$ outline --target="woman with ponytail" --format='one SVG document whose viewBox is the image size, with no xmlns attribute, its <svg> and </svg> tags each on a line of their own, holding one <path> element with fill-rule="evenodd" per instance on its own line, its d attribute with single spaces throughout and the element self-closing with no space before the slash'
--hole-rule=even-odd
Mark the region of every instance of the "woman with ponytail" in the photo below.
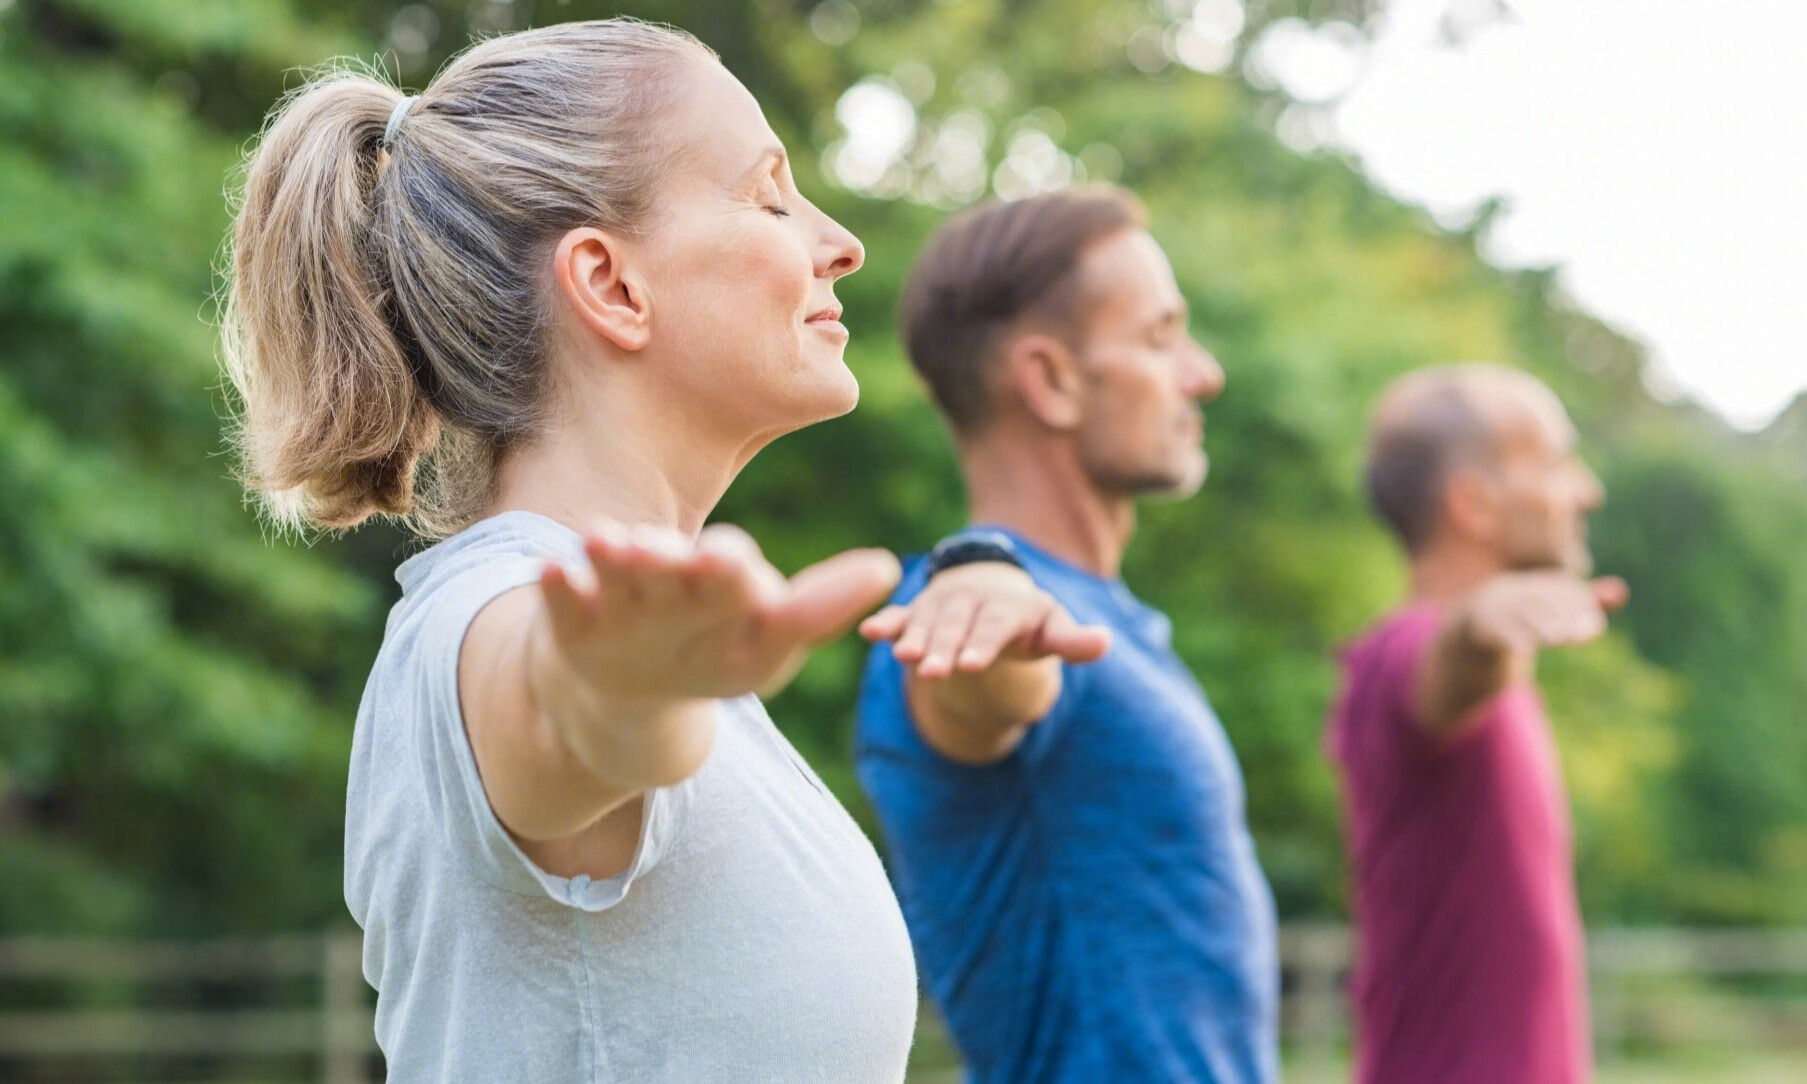
<svg viewBox="0 0 1807 1084">
<path fill-rule="evenodd" d="M 415 99 L 359 71 L 325 73 L 279 104 L 249 162 L 232 241 L 225 358 L 242 410 L 238 432 L 247 482 L 283 527 L 345 529 L 376 515 L 399 518 L 435 544 L 400 565 L 401 589 L 356 722 L 347 807 L 345 896 L 364 933 L 364 972 L 378 992 L 377 1033 L 394 1081 L 900 1080 L 913 1030 L 917 984 L 902 920 L 871 845 L 771 723 L 754 692 L 781 685 L 807 653 L 886 597 L 898 571 L 884 552 L 847 552 L 785 580 L 741 531 L 703 523 L 736 473 L 774 437 L 852 409 L 857 396 L 832 287 L 863 260 L 859 241 L 802 197 L 757 103 L 705 47 L 682 33 L 617 19 L 491 38 L 460 55 Z"/>
</svg>

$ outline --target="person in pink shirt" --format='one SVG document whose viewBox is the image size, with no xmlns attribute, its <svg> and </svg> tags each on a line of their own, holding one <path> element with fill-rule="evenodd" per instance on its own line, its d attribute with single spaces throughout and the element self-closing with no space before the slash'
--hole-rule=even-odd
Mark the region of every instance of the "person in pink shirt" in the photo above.
<svg viewBox="0 0 1807 1084">
<path fill-rule="evenodd" d="M 1628 594 L 1618 578 L 1592 579 L 1586 520 L 1604 498 L 1599 481 L 1576 456 L 1574 428 L 1554 393 L 1528 374 L 1492 365 L 1470 364 L 1431 368 L 1405 376 L 1384 393 L 1373 417 L 1368 468 L 1372 502 L 1409 553 L 1411 597 L 1364 634 L 1345 654 L 1343 683 L 1325 735 L 1327 750 L 1342 776 L 1344 810 L 1352 861 L 1357 949 L 1352 987 L 1358 1084 L 1576 1084 L 1591 1079 L 1583 934 L 1574 887 L 1570 819 L 1552 735 L 1533 672 L 1540 649 L 1595 639 Z"/>
</svg>

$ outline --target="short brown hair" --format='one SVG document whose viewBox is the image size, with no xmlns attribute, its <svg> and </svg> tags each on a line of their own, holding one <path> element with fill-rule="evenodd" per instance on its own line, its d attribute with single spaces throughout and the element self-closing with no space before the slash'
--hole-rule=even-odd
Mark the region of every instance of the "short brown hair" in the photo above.
<svg viewBox="0 0 1807 1084">
<path fill-rule="evenodd" d="M 1067 316 L 1077 266 L 1085 250 L 1099 239 L 1146 224 L 1146 213 L 1140 201 L 1123 189 L 1105 184 L 1067 188 L 1015 202 L 992 202 L 957 215 L 942 226 L 926 245 L 903 290 L 899 323 L 907 353 L 955 432 L 969 431 L 986 420 L 993 409 L 985 371 L 1002 338 L 1026 316 L 1051 318 L 1068 333 L 1079 332 Z"/>
</svg>

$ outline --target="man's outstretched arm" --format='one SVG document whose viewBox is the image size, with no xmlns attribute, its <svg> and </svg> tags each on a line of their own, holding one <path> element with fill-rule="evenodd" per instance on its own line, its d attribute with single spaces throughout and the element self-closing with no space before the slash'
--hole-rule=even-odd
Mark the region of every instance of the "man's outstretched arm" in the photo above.
<svg viewBox="0 0 1807 1084">
<path fill-rule="evenodd" d="M 994 763 L 1011 754 L 1031 726 L 1050 711 L 1061 693 L 1061 662 L 1086 663 L 1101 657 L 1109 647 L 1109 630 L 1080 626 L 1021 569 L 999 560 L 952 567 L 934 576 L 925 590 L 907 605 L 892 605 L 864 621 L 859 629 L 870 641 L 891 641 L 897 659 L 906 667 L 905 696 L 920 736 L 937 752 L 957 762 L 975 765 Z"/>
<path fill-rule="evenodd" d="M 1516 680 L 1528 679 L 1540 648 L 1588 642 L 1605 633 L 1607 614 L 1623 606 L 1629 596 L 1625 582 L 1615 577 L 1587 580 L 1565 573 L 1555 571 L 1500 574 L 1451 607 L 1419 667 L 1416 684 L 1416 703 L 1419 723 L 1432 734 L 1456 730 L 1476 710 Z"/>
</svg>

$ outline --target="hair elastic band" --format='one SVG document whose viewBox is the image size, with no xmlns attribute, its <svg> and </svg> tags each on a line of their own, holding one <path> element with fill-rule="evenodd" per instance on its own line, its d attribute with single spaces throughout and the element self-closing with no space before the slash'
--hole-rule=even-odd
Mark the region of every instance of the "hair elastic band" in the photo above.
<svg viewBox="0 0 1807 1084">
<path fill-rule="evenodd" d="M 399 103 L 397 103 L 389 117 L 382 136 L 382 146 L 386 149 L 392 146 L 402 121 L 415 101 L 417 101 L 417 96 L 405 96 Z"/>
</svg>

